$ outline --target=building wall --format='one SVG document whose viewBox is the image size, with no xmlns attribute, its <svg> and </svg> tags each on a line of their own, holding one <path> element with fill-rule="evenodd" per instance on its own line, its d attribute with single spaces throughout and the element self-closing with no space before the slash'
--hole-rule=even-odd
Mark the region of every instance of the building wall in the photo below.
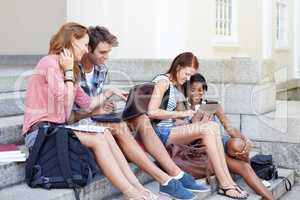
<svg viewBox="0 0 300 200">
<path fill-rule="evenodd" d="M 293 78 L 295 73 L 294 60 L 294 50 L 293 48 L 295 40 L 294 39 L 294 0 L 288 0 L 288 24 L 289 22 L 288 29 L 288 47 L 283 49 L 280 49 L 276 48 L 276 37 L 275 33 L 276 27 L 276 0 L 273 0 L 273 31 L 273 36 L 272 34 L 273 39 L 272 48 L 272 58 L 275 64 L 276 74 L 275 72 L 275 77 L 277 82 L 282 82 L 287 80 Z"/>
<path fill-rule="evenodd" d="M 43 54 L 47 53 L 49 40 L 51 36 L 60 26 L 66 19 L 66 5 L 65 0 L 53 0 L 49 1 L 33 0 L 28 0 L 24 1 L 20 0 L 1 0 L 0 13 L 0 21 L 1 27 L 0 36 L 0 54 L 4 55 L 11 54 Z"/>
<path fill-rule="evenodd" d="M 111 57 L 116 58 L 172 58 L 182 51 L 192 51 L 201 58 L 216 58 L 245 57 L 263 58 L 264 41 L 263 16 L 263 1 L 272 1 L 272 16 L 271 47 L 272 45 L 271 55 L 276 67 L 276 80 L 281 81 L 293 77 L 295 69 L 293 53 L 294 33 L 293 29 L 294 23 L 294 13 L 293 4 L 295 0 L 288 0 L 289 4 L 289 48 L 282 50 L 275 49 L 276 11 L 276 0 L 237 0 L 237 36 L 239 43 L 234 47 L 214 46 L 213 42 L 215 30 L 215 0 L 209 0 L 171 0 L 160 1 L 156 0 L 149 1 L 133 0 L 128 1 L 106 0 L 87 0 L 83 4 L 82 0 L 59 0 L 47 1 L 29 0 L 25 1 L 13 0 L 3 0 L 0 8 L 1 38 L 0 54 L 43 54 L 47 53 L 49 39 L 64 21 L 76 21 L 87 26 L 100 24 L 109 28 L 119 39 L 120 45 L 112 51 Z"/>
</svg>

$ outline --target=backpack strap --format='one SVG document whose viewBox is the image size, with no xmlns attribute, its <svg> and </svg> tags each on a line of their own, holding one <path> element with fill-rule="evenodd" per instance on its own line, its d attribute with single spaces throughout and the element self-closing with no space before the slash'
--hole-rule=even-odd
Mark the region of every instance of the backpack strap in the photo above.
<svg viewBox="0 0 300 200">
<path fill-rule="evenodd" d="M 160 76 L 164 76 L 168 78 L 169 83 L 168 84 L 168 88 L 165 92 L 163 96 L 162 101 L 160 107 L 162 109 L 166 109 L 168 105 L 169 101 L 170 91 L 170 82 L 169 77 L 165 74 L 160 74 L 156 76 L 152 79 L 152 81 L 156 78 Z"/>
<path fill-rule="evenodd" d="M 72 179 L 72 174 L 69 159 L 69 144 L 68 137 L 69 130 L 64 128 L 56 128 L 57 133 L 56 134 L 56 144 L 57 152 L 59 152 L 58 157 L 59 165 L 64 178 L 70 188 L 74 188 L 75 186 Z"/>
<path fill-rule="evenodd" d="M 57 127 L 55 131 L 59 131 L 56 134 L 56 146 L 59 153 L 58 156 L 59 165 L 64 178 L 70 188 L 73 188 L 74 193 L 75 197 L 76 200 L 80 200 L 79 193 L 79 189 L 77 185 L 75 184 L 74 184 L 70 165 L 69 150 L 69 134 L 73 133 L 72 132 L 72 130 L 61 127 Z"/>
<path fill-rule="evenodd" d="M 284 183 L 286 191 L 289 192 L 287 191 L 291 191 L 292 187 L 292 185 L 289 179 L 285 177 L 281 176 L 278 176 L 278 178 L 282 179 Z"/>
<path fill-rule="evenodd" d="M 31 185 L 31 181 L 33 177 L 34 166 L 37 160 L 39 153 L 40 150 L 47 136 L 47 132 L 48 132 L 50 126 L 43 126 L 38 129 L 38 133 L 36 141 L 34 144 L 34 145 L 27 160 L 26 161 L 26 170 L 25 174 L 26 178 L 26 181 L 28 185 Z"/>
</svg>

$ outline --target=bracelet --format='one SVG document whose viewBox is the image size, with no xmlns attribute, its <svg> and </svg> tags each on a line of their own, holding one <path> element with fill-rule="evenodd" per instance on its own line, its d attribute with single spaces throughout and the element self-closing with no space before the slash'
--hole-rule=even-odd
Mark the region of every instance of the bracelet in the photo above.
<svg viewBox="0 0 300 200">
<path fill-rule="evenodd" d="M 64 83 L 69 82 L 73 82 L 71 83 L 75 84 L 75 81 L 72 79 L 64 79 Z"/>
<path fill-rule="evenodd" d="M 69 71 L 72 71 L 73 73 L 73 69 L 68 69 L 64 70 L 64 74 L 65 73 Z"/>
<path fill-rule="evenodd" d="M 72 70 L 67 71 L 65 72 L 65 76 L 73 76 L 74 74 Z"/>
</svg>

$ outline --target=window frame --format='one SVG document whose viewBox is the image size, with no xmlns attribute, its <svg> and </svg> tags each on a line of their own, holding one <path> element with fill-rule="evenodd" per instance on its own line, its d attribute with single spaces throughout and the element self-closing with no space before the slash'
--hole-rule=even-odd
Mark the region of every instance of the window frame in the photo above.
<svg viewBox="0 0 300 200">
<path fill-rule="evenodd" d="M 216 1 L 221 1 L 219 0 L 215 0 L 215 15 L 214 24 L 215 22 L 214 29 L 214 37 L 212 41 L 212 45 L 215 47 L 239 47 L 239 43 L 237 29 L 238 18 L 237 14 L 238 4 L 238 0 L 231 0 L 232 4 L 231 7 L 232 5 L 231 12 L 232 10 L 231 17 L 231 21 L 230 32 L 231 32 L 230 36 L 222 35 L 217 35 L 217 25 L 218 21 L 217 16 L 218 15 L 217 11 L 218 2 Z M 224 1 L 224 0 L 220 0 L 222 1 Z"/>
<path fill-rule="evenodd" d="M 289 34 L 289 20 L 288 11 L 289 7 L 288 2 L 287 0 L 276 0 L 276 9 L 275 28 L 275 49 L 280 50 L 288 50 Z M 281 8 L 278 6 L 282 6 Z M 283 36 L 281 35 L 282 33 L 283 35 Z M 283 15 L 282 13 L 283 11 Z"/>
</svg>

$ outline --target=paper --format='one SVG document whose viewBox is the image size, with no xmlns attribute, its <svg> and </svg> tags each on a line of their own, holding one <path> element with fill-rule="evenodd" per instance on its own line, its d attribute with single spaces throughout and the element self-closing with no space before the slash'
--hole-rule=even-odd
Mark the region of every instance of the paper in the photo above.
<svg viewBox="0 0 300 200">
<path fill-rule="evenodd" d="M 69 125 L 64 127 L 69 128 L 73 130 L 80 131 L 89 132 L 100 133 L 104 133 L 105 130 L 109 130 L 109 127 L 105 127 L 93 125 L 89 125 L 88 124 L 84 125 Z"/>
</svg>

